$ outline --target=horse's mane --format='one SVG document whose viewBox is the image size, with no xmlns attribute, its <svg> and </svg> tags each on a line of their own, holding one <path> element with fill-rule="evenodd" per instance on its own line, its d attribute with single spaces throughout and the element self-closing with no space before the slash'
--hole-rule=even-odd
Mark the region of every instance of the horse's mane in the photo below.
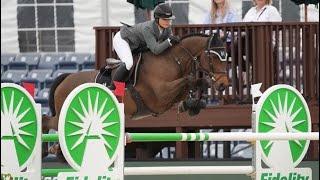
<svg viewBox="0 0 320 180">
<path fill-rule="evenodd" d="M 209 35 L 207 34 L 199 33 L 196 33 L 192 34 L 188 34 L 182 37 L 181 40 L 185 39 L 189 37 L 199 36 L 202 37 L 209 37 Z"/>
</svg>

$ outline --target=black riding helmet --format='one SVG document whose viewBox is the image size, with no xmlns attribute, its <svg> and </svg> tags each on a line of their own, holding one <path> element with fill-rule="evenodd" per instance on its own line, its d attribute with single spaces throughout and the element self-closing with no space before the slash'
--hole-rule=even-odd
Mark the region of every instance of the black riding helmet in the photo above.
<svg viewBox="0 0 320 180">
<path fill-rule="evenodd" d="M 157 21 L 160 18 L 164 19 L 168 19 L 172 20 L 176 18 L 175 17 L 173 14 L 172 9 L 167 3 L 162 3 L 158 5 L 157 5 L 154 10 L 154 17 Z"/>
</svg>

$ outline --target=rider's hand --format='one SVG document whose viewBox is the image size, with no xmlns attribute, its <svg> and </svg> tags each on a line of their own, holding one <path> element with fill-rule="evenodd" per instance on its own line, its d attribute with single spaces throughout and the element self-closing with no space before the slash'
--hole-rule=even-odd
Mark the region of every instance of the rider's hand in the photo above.
<svg viewBox="0 0 320 180">
<path fill-rule="evenodd" d="M 180 38 L 176 36 L 171 35 L 168 39 L 169 39 L 169 41 L 172 46 L 177 44 L 180 43 Z"/>
</svg>

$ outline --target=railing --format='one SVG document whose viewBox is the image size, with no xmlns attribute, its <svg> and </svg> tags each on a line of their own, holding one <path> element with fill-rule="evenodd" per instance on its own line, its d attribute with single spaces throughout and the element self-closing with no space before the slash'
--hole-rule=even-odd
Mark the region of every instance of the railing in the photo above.
<svg viewBox="0 0 320 180">
<path fill-rule="evenodd" d="M 228 88 L 223 94 L 231 99 L 246 102 L 250 97 L 250 88 L 247 84 L 262 82 L 263 84 L 262 91 L 273 85 L 282 83 L 292 85 L 302 92 L 307 101 L 317 102 L 319 98 L 319 23 L 296 23 L 238 23 L 219 25 L 178 25 L 173 27 L 174 34 L 181 36 L 194 33 L 211 33 L 220 29 L 224 34 L 228 34 L 229 40 L 228 46 L 231 64 L 228 68 L 232 82 L 232 87 Z M 112 39 L 114 35 L 119 29 L 119 27 L 95 27 L 96 35 L 96 68 L 102 67 L 105 63 L 105 59 L 109 57 L 117 57 L 112 47 Z M 212 87 L 211 101 L 217 94 Z"/>
</svg>

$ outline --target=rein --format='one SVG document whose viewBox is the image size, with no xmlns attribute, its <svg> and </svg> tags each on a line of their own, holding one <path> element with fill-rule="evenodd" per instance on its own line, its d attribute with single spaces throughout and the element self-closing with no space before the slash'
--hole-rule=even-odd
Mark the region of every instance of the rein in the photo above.
<svg viewBox="0 0 320 180">
<path fill-rule="evenodd" d="M 211 54 L 211 50 L 210 46 L 212 39 L 212 37 L 211 36 L 208 40 L 207 45 L 205 52 L 207 56 L 207 61 L 210 67 L 210 72 L 206 71 L 202 66 L 200 62 L 199 60 L 198 62 L 198 58 L 201 54 L 202 50 L 200 50 L 194 55 L 186 48 L 182 45 L 178 44 L 180 45 L 177 46 L 184 50 L 187 54 L 193 61 L 192 65 L 192 69 L 190 73 L 191 76 L 195 77 L 197 72 L 199 72 L 196 70 L 199 70 L 207 73 L 214 83 L 219 79 L 219 77 L 217 78 L 215 74 L 225 74 L 228 72 L 226 71 L 214 71 L 214 67 L 212 57 L 210 56 Z M 213 50 L 216 49 L 220 49 L 225 47 L 214 47 Z M 179 66 L 180 66 L 181 63 L 180 62 L 176 60 Z M 216 54 L 214 50 L 214 54 Z"/>
</svg>

